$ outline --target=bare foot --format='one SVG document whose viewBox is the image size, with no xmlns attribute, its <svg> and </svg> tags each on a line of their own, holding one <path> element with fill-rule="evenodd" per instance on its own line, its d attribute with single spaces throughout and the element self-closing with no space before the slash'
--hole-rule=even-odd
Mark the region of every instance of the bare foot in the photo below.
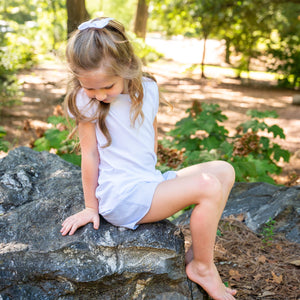
<svg viewBox="0 0 300 300">
<path fill-rule="evenodd" d="M 193 260 L 186 266 L 186 271 L 188 278 L 201 286 L 213 299 L 218 300 L 233 300 L 237 298 L 233 297 L 236 293 L 236 291 L 226 287 L 222 282 L 218 272 L 214 264 L 213 264 L 211 268 L 208 268 L 202 264 Z"/>
</svg>

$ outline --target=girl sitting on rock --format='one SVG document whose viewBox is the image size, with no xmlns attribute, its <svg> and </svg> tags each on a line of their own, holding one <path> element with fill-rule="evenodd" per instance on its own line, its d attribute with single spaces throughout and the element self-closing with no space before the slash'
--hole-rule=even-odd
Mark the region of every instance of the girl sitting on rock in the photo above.
<svg viewBox="0 0 300 300">
<path fill-rule="evenodd" d="M 69 217 L 62 223 L 61 235 L 72 235 L 80 227 L 92 222 L 95 229 L 99 229 L 100 215 L 113 225 L 134 229 L 140 224 L 159 221 L 168 217 L 190 205 L 195 204 L 190 221 L 190 226 L 193 244 L 186 256 L 186 273 L 190 279 L 203 287 L 213 299 L 232 300 L 236 292 L 224 286 L 213 261 L 213 253 L 217 226 L 235 178 L 234 170 L 230 164 L 222 161 L 216 161 L 199 164 L 177 171 L 170 171 L 163 174 L 155 168 L 157 160 L 156 154 L 157 144 L 157 123 L 156 116 L 159 105 L 159 94 L 158 87 L 154 79 L 142 74 L 140 59 L 136 56 L 121 24 L 112 18 L 99 18 L 81 24 L 68 42 L 66 53 L 68 63 L 73 76 L 72 86 L 66 97 L 68 112 L 77 121 L 82 157 L 82 180 L 85 204 L 85 209 Z"/>
</svg>

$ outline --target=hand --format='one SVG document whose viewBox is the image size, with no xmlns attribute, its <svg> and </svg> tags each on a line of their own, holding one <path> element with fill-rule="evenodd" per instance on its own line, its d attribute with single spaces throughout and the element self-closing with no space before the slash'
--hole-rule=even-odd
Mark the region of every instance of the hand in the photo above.
<svg viewBox="0 0 300 300">
<path fill-rule="evenodd" d="M 98 229 L 100 224 L 100 217 L 98 211 L 92 208 L 85 208 L 85 209 L 67 218 L 62 224 L 62 228 L 60 231 L 64 237 L 66 235 L 69 233 L 69 235 L 73 235 L 78 228 L 83 226 L 89 223 L 93 223 L 94 227 L 94 229 Z"/>
</svg>

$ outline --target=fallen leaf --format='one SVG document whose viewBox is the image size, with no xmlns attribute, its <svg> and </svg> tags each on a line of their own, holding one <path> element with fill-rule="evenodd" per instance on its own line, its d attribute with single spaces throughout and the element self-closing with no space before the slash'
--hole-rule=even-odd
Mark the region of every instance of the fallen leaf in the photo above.
<svg viewBox="0 0 300 300">
<path fill-rule="evenodd" d="M 242 213 L 238 215 L 229 215 L 228 219 L 234 220 L 242 222 L 245 220 L 245 215 Z"/>
<path fill-rule="evenodd" d="M 271 264 L 277 264 L 278 261 L 276 260 L 269 260 L 267 261 Z"/>
<path fill-rule="evenodd" d="M 239 272 L 240 271 L 236 270 L 230 269 L 229 272 L 229 274 L 233 280 L 240 281 L 240 280 L 242 276 Z"/>
<path fill-rule="evenodd" d="M 236 216 L 236 220 L 241 221 L 239 222 L 243 222 L 245 219 L 245 215 L 242 213 Z"/>
<path fill-rule="evenodd" d="M 289 264 L 295 265 L 296 266 L 300 266 L 300 259 L 296 260 L 294 260 L 289 262 Z"/>
<path fill-rule="evenodd" d="M 254 276 L 254 279 L 255 281 L 259 281 L 262 277 L 262 275 L 260 274 L 258 274 Z"/>
<path fill-rule="evenodd" d="M 26 119 L 25 118 L 23 125 L 23 129 L 24 131 L 28 131 L 31 127 L 30 120 Z"/>
<path fill-rule="evenodd" d="M 262 293 L 259 297 L 261 297 L 272 296 L 276 294 L 274 292 L 266 291 Z"/>
<path fill-rule="evenodd" d="M 259 261 L 257 262 L 264 264 L 266 261 L 266 257 L 264 255 L 260 255 L 257 260 Z"/>
<path fill-rule="evenodd" d="M 63 109 L 61 105 L 58 105 L 54 108 L 53 113 L 55 116 L 63 116 L 64 114 L 64 113 Z"/>
<path fill-rule="evenodd" d="M 282 274 L 278 276 L 272 271 L 271 273 L 273 277 L 273 281 L 278 284 L 281 284 L 283 280 L 283 275 Z"/>
</svg>

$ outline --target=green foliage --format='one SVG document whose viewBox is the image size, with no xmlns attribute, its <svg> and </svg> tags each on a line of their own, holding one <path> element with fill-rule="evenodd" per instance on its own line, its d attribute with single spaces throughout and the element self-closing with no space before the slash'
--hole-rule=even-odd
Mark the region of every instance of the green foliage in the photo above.
<svg viewBox="0 0 300 300">
<path fill-rule="evenodd" d="M 271 218 L 269 218 L 268 222 L 265 223 L 262 230 L 263 239 L 262 241 L 268 246 L 270 246 L 273 240 L 274 236 L 274 226 L 276 222 L 276 221 Z"/>
<path fill-rule="evenodd" d="M 19 44 L 18 46 L 11 39 L 7 39 L 4 45 L 0 49 L 0 106 L 7 106 L 18 103 L 19 100 L 22 94 L 20 90 L 20 83 L 17 78 L 16 73 L 18 70 L 31 67 L 34 62 L 34 59 L 30 47 L 25 47 L 25 45 Z"/>
<path fill-rule="evenodd" d="M 9 1 L 5 0 L 0 3 L 0 92 L 0 108 L 4 105 L 10 105 L 19 99 L 21 95 L 20 90 L 20 85 L 15 74 L 22 69 L 29 68 L 37 63 L 39 55 L 47 53 L 49 51 L 56 51 L 65 43 L 66 37 L 66 14 L 65 1 L 33 0 L 28 0 L 24 1 L 18 0 Z"/>
<path fill-rule="evenodd" d="M 268 53 L 272 55 L 272 59 L 268 63 L 268 70 L 277 72 L 279 75 L 279 84 L 286 87 L 299 88 L 300 86 L 300 36 L 299 7 L 295 10 L 295 5 L 291 3 L 285 3 L 285 5 L 280 5 L 280 11 L 278 14 L 278 18 L 275 19 L 276 25 L 269 40 L 267 40 L 268 50 L 267 48 Z"/>
<path fill-rule="evenodd" d="M 236 135 L 231 138 L 228 134 L 228 130 L 221 124 L 228 118 L 221 111 L 217 104 L 200 104 L 194 102 L 193 107 L 187 110 L 188 116 L 176 123 L 176 127 L 167 134 L 173 138 L 170 140 L 164 139 L 162 143 L 165 147 L 185 150 L 185 158 L 183 162 L 179 167 L 185 167 L 193 164 L 220 159 L 227 161 L 232 164 L 236 172 L 236 180 L 252 182 L 260 181 L 274 183 L 271 174 L 280 174 L 281 168 L 276 164 L 282 159 L 288 163 L 290 157 L 290 153 L 272 141 L 269 137 L 263 136 L 263 133 L 271 134 L 273 138 L 278 137 L 284 140 L 285 136 L 281 127 L 275 125 L 269 126 L 264 122 L 264 118 L 277 118 L 276 112 L 271 111 L 260 112 L 255 110 L 249 110 L 246 115 L 251 118 L 238 126 Z M 160 167 L 167 169 L 165 165 Z"/>
<path fill-rule="evenodd" d="M 299 44 L 300 31 L 299 12 L 300 6 L 300 2 L 290 1 L 255 0 L 231 1 L 233 0 L 205 0 L 201 1 L 189 0 L 152 0 L 152 6 L 150 28 L 154 31 L 164 32 L 167 36 L 176 35 L 180 35 L 197 37 L 201 39 L 214 38 L 225 40 L 226 44 L 226 62 L 230 64 L 230 56 L 232 52 L 240 59 L 234 63 L 237 70 L 237 76 L 240 77 L 243 71 L 250 72 L 251 59 L 263 57 L 265 64 L 265 59 L 268 59 L 268 70 L 279 73 L 279 84 L 286 86 L 296 88 L 300 86 L 300 42 Z"/>
<path fill-rule="evenodd" d="M 61 0 L 57 1 L 49 0 L 29 0 L 25 1 L 19 0 L 9 1 L 5 0 L 2 6 L 0 3 L 0 16 L 13 30 L 9 32 L 14 36 L 14 41 L 18 40 L 18 46 L 21 45 L 27 46 L 27 50 L 31 51 L 31 48 L 40 53 L 44 53 L 50 50 L 55 50 L 59 47 L 61 42 L 65 41 L 66 37 L 66 22 L 67 16 L 65 2 Z"/>
<path fill-rule="evenodd" d="M 223 115 L 216 104 L 209 104 L 203 103 L 201 107 L 201 111 L 196 111 L 197 108 L 188 109 L 189 116 L 181 120 L 176 124 L 176 128 L 169 133 L 175 138 L 175 144 L 177 149 L 181 149 L 184 148 L 188 151 L 202 150 L 206 149 L 209 151 L 213 149 L 219 148 L 221 144 L 225 141 L 225 138 L 228 132 L 223 126 L 219 126 L 218 122 L 221 122 L 227 119 L 227 117 Z M 202 135 L 201 138 L 196 136 L 198 130 L 204 130 L 206 133 L 206 135 Z"/>
<path fill-rule="evenodd" d="M 0 151 L 7 152 L 10 146 L 10 143 L 7 141 L 6 141 L 3 139 L 6 134 L 6 133 L 5 129 L 1 126 L 0 127 Z"/>
<path fill-rule="evenodd" d="M 130 28 L 133 26 L 133 22 L 135 15 L 137 2 L 134 0 L 116 0 L 112 1 L 94 0 L 86 0 L 86 5 L 87 9 L 91 15 L 92 18 L 104 16 L 112 17 L 120 21 L 126 28 Z"/>
<path fill-rule="evenodd" d="M 75 152 L 78 142 L 73 139 L 68 139 L 69 131 L 67 128 L 68 122 L 64 117 L 60 116 L 52 116 L 48 118 L 48 122 L 55 126 L 49 129 L 45 132 L 44 136 L 38 139 L 34 143 L 34 150 L 39 151 L 48 151 L 56 154 L 67 161 L 72 163 L 76 165 L 81 165 L 81 156 Z"/>
<path fill-rule="evenodd" d="M 141 38 L 136 37 L 135 33 L 129 32 L 128 33 L 129 39 L 130 39 L 135 50 L 136 55 L 142 60 L 145 65 L 150 62 L 152 62 L 156 61 L 162 57 L 164 56 L 152 47 L 146 44 L 144 40 Z"/>
</svg>

